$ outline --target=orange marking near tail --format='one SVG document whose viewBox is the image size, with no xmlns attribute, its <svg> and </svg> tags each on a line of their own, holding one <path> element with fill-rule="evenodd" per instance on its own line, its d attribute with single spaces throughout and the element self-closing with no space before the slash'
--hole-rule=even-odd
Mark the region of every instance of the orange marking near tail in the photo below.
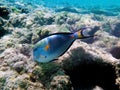
<svg viewBox="0 0 120 90">
<path fill-rule="evenodd" d="M 74 38 L 74 35 L 69 36 L 72 38 Z"/>
</svg>

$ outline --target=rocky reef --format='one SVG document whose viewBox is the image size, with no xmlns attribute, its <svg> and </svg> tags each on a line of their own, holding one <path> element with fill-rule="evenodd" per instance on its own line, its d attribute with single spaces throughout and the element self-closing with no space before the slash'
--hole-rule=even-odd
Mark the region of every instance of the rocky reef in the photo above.
<svg viewBox="0 0 120 90">
<path fill-rule="evenodd" d="M 7 6 L 0 7 L 0 13 L 5 14 L 0 16 L 0 90 L 120 90 L 120 51 L 120 38 L 119 40 L 120 34 L 119 35 L 120 29 L 119 30 L 120 24 L 119 16 L 106 16 L 106 14 L 101 14 L 99 15 L 94 12 L 90 14 L 86 13 L 82 14 L 79 13 L 69 12 L 65 10 L 56 12 L 49 9 L 41 6 L 37 8 L 30 12 L 30 5 L 26 6 L 24 10 L 22 6 L 16 8 L 16 4 L 12 6 L 8 6 L 9 10 L 8 11 Z M 69 32 L 77 30 L 82 27 L 91 27 L 93 31 L 96 31 L 97 35 L 93 38 L 82 40 L 76 40 L 67 52 L 62 56 L 58 58 L 58 60 L 48 63 L 39 63 L 35 62 L 32 58 L 32 47 L 37 41 L 51 33 L 60 32 Z"/>
</svg>

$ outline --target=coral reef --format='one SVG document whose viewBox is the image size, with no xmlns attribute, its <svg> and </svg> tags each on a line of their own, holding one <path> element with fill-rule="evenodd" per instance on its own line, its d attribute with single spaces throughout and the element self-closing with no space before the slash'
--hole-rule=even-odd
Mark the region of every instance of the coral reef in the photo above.
<svg viewBox="0 0 120 90">
<path fill-rule="evenodd" d="M 91 12 L 82 13 L 82 11 L 75 9 L 76 10 L 67 8 L 59 9 L 56 12 L 49 9 L 41 6 L 37 8 L 30 8 L 33 6 L 29 4 L 25 6 L 19 3 L 9 6 L 8 4 L 9 10 L 6 5 L 6 7 L 0 7 L 0 12 L 2 13 L 0 17 L 0 90 L 99 90 L 120 90 L 120 62 L 119 64 L 120 58 L 120 41 L 119 36 L 120 36 L 119 32 L 120 22 L 119 17 L 112 15 L 106 11 L 99 11 L 95 10 Z M 92 33 L 96 31 L 96 36 L 93 38 L 82 40 L 76 40 L 67 52 L 62 56 L 58 58 L 58 60 L 48 63 L 38 63 L 33 60 L 32 55 L 32 47 L 36 42 L 45 37 L 49 34 L 59 32 L 73 32 L 82 27 L 89 27 L 92 29 Z"/>
</svg>

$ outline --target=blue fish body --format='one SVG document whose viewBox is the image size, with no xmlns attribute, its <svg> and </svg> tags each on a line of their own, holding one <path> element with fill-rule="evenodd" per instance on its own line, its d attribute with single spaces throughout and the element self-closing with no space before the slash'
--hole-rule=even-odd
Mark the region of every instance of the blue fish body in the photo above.
<svg viewBox="0 0 120 90">
<path fill-rule="evenodd" d="M 33 57 L 35 61 L 45 63 L 43 62 L 48 62 L 53 60 L 57 58 L 61 55 L 64 54 L 64 53 L 71 45 L 75 40 L 79 38 L 83 38 L 83 34 L 82 36 L 81 31 L 79 31 L 75 33 L 59 33 L 53 34 L 41 40 L 34 45 L 33 52 Z"/>
</svg>

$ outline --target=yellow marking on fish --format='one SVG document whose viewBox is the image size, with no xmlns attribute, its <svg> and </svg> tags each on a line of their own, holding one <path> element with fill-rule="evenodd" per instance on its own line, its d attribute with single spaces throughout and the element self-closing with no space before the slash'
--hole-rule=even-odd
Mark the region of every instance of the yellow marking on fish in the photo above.
<svg viewBox="0 0 120 90">
<path fill-rule="evenodd" d="M 49 43 L 48 45 L 45 46 L 44 49 L 45 50 L 47 51 L 50 47 Z"/>
<path fill-rule="evenodd" d="M 78 38 L 82 38 L 81 31 L 82 30 L 78 31 Z"/>
</svg>

